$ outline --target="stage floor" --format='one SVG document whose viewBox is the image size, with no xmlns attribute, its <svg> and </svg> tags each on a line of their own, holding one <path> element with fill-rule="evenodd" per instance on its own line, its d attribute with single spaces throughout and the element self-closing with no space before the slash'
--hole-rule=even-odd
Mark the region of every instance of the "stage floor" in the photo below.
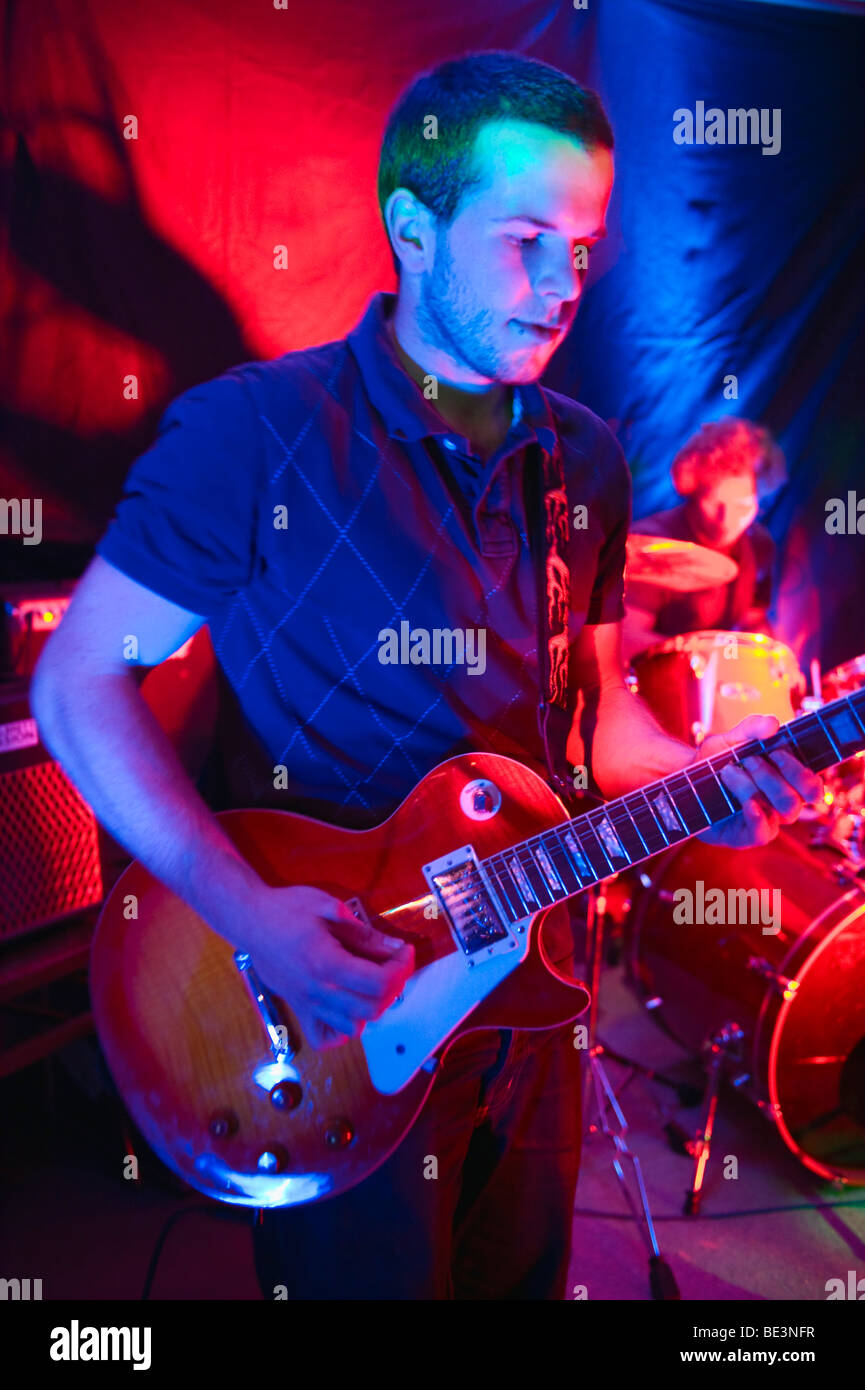
<svg viewBox="0 0 865 1390">
<path fill-rule="evenodd" d="M 67 1049 L 68 1066 L 55 1059 L 53 1103 L 45 1104 L 45 1075 L 38 1066 L 3 1082 L 2 1213 L 4 1271 L 43 1280 L 43 1299 L 139 1299 L 158 1235 L 172 1213 L 188 1210 L 169 1233 L 151 1295 L 158 1299 L 258 1299 L 247 1213 L 187 1197 L 151 1159 L 139 1186 L 120 1180 L 122 1153 L 116 1121 L 111 1110 L 88 1099 L 81 1086 L 90 1078 L 97 1085 L 96 1043 L 90 1038 Z M 609 1077 L 619 1094 L 630 1128 L 630 1145 L 640 1158 L 663 1253 L 671 1267 L 684 1300 L 825 1300 L 828 1279 L 845 1279 L 850 1268 L 865 1274 L 865 1188 L 838 1189 L 812 1175 L 791 1156 L 767 1120 L 739 1094 L 723 1089 L 700 1218 L 682 1217 L 682 1202 L 691 1177 L 691 1159 L 673 1152 L 663 1127 L 671 1119 L 693 1130 L 701 1112 L 680 1107 L 674 1091 L 609 1061 Z M 574 1226 L 569 1291 L 584 1285 L 590 1300 L 643 1300 L 649 1297 L 647 1253 L 639 1230 L 629 1218 L 611 1163 L 612 1145 L 601 1135 L 585 1138 Z M 700 1074 L 633 999 L 620 967 L 605 970 L 601 993 L 601 1039 L 615 1050 L 684 1079 Z M 724 1179 L 724 1155 L 738 1157 L 738 1179 Z M 814 1201 L 862 1204 L 806 1209 Z M 758 1208 L 801 1207 L 757 1216 Z"/>
</svg>

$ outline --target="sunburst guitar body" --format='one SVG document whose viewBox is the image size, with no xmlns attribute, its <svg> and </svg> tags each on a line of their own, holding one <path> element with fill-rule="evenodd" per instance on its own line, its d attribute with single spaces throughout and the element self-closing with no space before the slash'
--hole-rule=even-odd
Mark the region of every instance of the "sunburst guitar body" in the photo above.
<svg viewBox="0 0 865 1390">
<path fill-rule="evenodd" d="M 391 816 L 376 829 L 346 830 L 289 812 L 270 810 L 224 811 L 217 820 L 267 885 L 313 885 L 347 902 L 360 917 L 415 946 L 415 970 L 400 998 L 356 1039 L 319 1052 L 309 1045 L 288 1003 L 269 994 L 254 965 L 137 861 L 124 872 L 104 904 L 95 935 L 91 963 L 91 993 L 98 1034 L 114 1080 L 138 1128 L 163 1162 L 197 1191 L 229 1203 L 272 1208 L 327 1199 L 356 1186 L 391 1154 L 418 1116 L 448 1048 L 467 1031 L 485 1028 L 546 1029 L 577 1019 L 590 1001 L 584 985 L 554 969 L 544 949 L 545 924 L 556 904 L 520 916 L 482 861 L 505 862 L 512 846 L 561 824 L 567 814 L 561 802 L 536 772 L 493 753 L 452 757 L 429 773 Z M 533 860 L 534 899 L 526 892 L 526 902 L 544 902 Z"/>
</svg>

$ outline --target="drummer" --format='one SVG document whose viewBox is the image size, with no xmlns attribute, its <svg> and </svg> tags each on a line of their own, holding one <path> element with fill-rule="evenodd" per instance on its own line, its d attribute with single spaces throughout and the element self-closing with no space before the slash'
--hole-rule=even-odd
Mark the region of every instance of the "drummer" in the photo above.
<svg viewBox="0 0 865 1390">
<path fill-rule="evenodd" d="M 766 613 L 770 605 L 774 543 L 768 530 L 755 519 L 759 506 L 758 493 L 773 490 L 786 476 L 783 454 L 767 430 L 743 419 L 729 417 L 703 426 L 678 452 L 670 469 L 674 486 L 684 502 L 633 522 L 632 532 L 691 542 L 722 553 L 736 562 L 738 569 L 733 581 L 693 592 L 680 592 L 644 582 L 627 583 L 626 600 L 627 612 L 623 627 L 625 657 L 629 658 L 668 637 L 703 629 L 737 630 L 772 634 Z"/>
</svg>

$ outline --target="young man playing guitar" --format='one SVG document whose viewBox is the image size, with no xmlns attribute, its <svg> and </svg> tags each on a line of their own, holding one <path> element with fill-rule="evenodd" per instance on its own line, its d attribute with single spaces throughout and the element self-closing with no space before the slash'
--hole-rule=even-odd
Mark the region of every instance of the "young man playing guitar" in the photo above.
<svg viewBox="0 0 865 1390">
<path fill-rule="evenodd" d="M 114 520 L 39 666 L 33 696 L 42 734 L 111 834 L 233 946 L 249 953 L 265 986 L 289 1003 L 314 1049 L 336 1048 L 383 1014 L 413 974 L 413 948 L 360 924 L 345 903 L 313 886 L 267 887 L 220 828 L 137 693 L 129 662 L 158 664 L 207 621 L 219 660 L 253 730 L 284 779 L 286 808 L 355 826 L 382 821 L 428 771 L 455 753 L 484 748 L 544 769 L 539 723 L 538 576 L 532 553 L 526 487 L 557 457 L 571 510 L 584 505 L 588 524 L 560 536 L 558 563 L 568 566 L 569 685 L 585 702 L 566 749 L 571 762 L 587 765 L 605 798 L 692 763 L 695 750 L 668 737 L 625 687 L 619 651 L 630 476 L 616 440 L 590 411 L 536 384 L 577 313 L 588 250 L 602 235 L 613 178 L 612 135 L 598 99 L 553 67 L 502 52 L 449 61 L 417 81 L 394 108 L 384 137 L 379 198 L 399 275 L 398 295 L 377 294 L 347 339 L 237 368 L 180 396 L 166 411 L 156 444 L 136 462 Z M 564 1296 L 580 1141 L 578 1055 L 570 1027 L 533 1031 L 483 1030 L 460 1040 L 444 1057 L 424 1112 L 391 1157 L 353 1191 L 309 1206 L 265 1212 L 254 1239 L 265 1297 L 409 1299 L 559 1299 Z M 715 842 L 739 848 L 764 843 L 819 793 L 819 781 L 787 753 L 724 768 L 723 779 L 740 811 L 710 833 Z M 406 622 L 412 635 L 443 628 L 484 639 L 484 663 L 436 659 L 414 636 L 408 660 L 385 659 L 385 640 Z M 775 720 L 755 718 L 737 736 L 772 734 Z"/>
</svg>

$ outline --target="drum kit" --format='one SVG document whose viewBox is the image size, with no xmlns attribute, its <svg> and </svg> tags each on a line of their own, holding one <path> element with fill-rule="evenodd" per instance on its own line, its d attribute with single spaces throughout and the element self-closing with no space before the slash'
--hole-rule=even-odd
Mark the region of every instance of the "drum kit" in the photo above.
<svg viewBox="0 0 865 1390">
<path fill-rule="evenodd" d="M 865 757 L 862 753 L 824 773 L 824 799 L 764 847 L 735 852 L 692 840 L 653 859 L 643 874 L 618 875 L 629 983 L 671 1036 L 707 1065 L 707 1085 L 700 1127 L 682 1149 L 696 1161 L 685 1212 L 697 1213 L 723 1072 L 764 1112 L 795 1159 L 821 1178 L 839 1184 L 865 1184 Z M 810 688 L 790 648 L 761 633 L 698 630 L 653 645 L 631 664 L 630 684 L 668 731 L 698 747 L 707 735 L 728 731 L 749 713 L 773 713 L 781 722 L 865 686 L 865 656 L 858 656 L 824 675 L 812 662 Z M 700 547 L 658 537 L 633 536 L 628 545 L 627 579 L 684 591 L 729 582 L 732 560 Z M 768 929 L 756 910 L 722 914 L 719 924 L 684 925 L 675 903 L 683 901 L 682 888 L 707 899 L 711 889 L 722 890 L 714 902 L 756 903 L 779 900 L 778 922 Z"/>
</svg>

